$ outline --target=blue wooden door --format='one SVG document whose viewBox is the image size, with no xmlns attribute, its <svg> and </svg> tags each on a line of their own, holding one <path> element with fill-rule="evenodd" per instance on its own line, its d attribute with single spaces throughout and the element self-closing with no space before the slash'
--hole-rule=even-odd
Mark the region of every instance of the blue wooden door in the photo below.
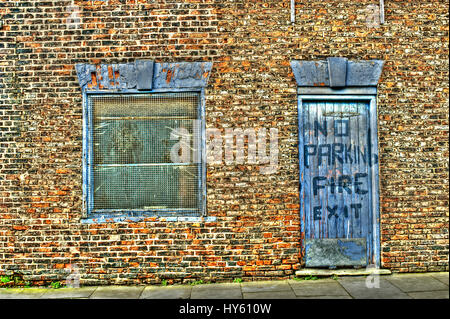
<svg viewBox="0 0 450 319">
<path fill-rule="evenodd" d="M 366 100 L 314 100 L 302 100 L 299 107 L 300 155 L 300 193 L 301 215 L 304 234 L 305 260 L 306 267 L 366 266 L 373 257 L 373 218 L 372 191 L 373 183 L 371 166 L 377 159 L 376 154 L 372 154 L 370 126 L 370 103 Z"/>
</svg>

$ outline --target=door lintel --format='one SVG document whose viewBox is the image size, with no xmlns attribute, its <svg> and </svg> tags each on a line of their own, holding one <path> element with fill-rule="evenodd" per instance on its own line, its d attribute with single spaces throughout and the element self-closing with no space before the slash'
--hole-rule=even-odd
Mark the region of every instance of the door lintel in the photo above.
<svg viewBox="0 0 450 319">
<path fill-rule="evenodd" d="M 302 60 L 291 60 L 291 67 L 298 86 L 301 87 L 325 87 L 334 88 L 357 87 L 376 87 L 378 83 L 382 70 L 384 62 L 383 60 L 350 60 L 340 57 L 328 57 L 327 60 L 312 61 Z"/>
</svg>

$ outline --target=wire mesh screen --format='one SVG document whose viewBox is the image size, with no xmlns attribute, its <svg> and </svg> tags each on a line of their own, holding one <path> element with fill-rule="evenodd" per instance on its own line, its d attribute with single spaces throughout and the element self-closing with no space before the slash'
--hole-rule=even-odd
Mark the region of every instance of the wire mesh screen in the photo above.
<svg viewBox="0 0 450 319">
<path fill-rule="evenodd" d="M 94 95 L 89 97 L 92 111 L 93 123 L 92 139 L 93 151 L 93 212 L 108 210 L 124 210 L 177 212 L 192 213 L 196 215 L 200 214 L 200 190 L 201 164 L 193 161 L 198 148 L 200 135 L 194 123 L 200 118 L 198 113 L 199 97 L 197 93 L 184 93 L 154 94 Z M 177 132 L 181 129 L 188 135 L 189 141 L 188 149 L 191 153 L 190 162 L 173 162 L 171 152 L 181 140 Z"/>
</svg>

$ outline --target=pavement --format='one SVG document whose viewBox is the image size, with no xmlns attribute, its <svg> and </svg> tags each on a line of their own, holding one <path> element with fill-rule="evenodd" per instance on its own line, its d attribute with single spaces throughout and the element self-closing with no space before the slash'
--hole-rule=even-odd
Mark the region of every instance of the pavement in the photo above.
<svg viewBox="0 0 450 319">
<path fill-rule="evenodd" d="M 191 285 L 151 286 L 89 286 L 77 288 L 62 288 L 58 289 L 46 288 L 0 288 L 0 299 L 449 299 L 449 273 L 445 272 L 435 273 L 407 274 L 398 274 L 378 276 L 346 276 L 335 279 L 329 278 L 314 280 L 301 280 L 263 281 Z"/>
</svg>

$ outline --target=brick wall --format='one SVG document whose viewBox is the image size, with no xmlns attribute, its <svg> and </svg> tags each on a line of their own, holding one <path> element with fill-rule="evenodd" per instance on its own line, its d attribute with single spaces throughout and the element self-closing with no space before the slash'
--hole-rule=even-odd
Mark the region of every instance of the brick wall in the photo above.
<svg viewBox="0 0 450 319">
<path fill-rule="evenodd" d="M 157 283 L 164 279 L 173 281 L 284 278 L 291 276 L 301 265 L 298 186 L 298 144 L 296 84 L 289 65 L 291 59 L 319 60 L 331 56 L 342 56 L 357 60 L 385 59 L 385 65 L 379 87 L 379 133 L 382 267 L 403 272 L 448 270 L 448 1 L 385 1 L 387 23 L 377 28 L 368 28 L 365 14 L 368 6 L 379 1 L 296 1 L 296 24 L 291 26 L 289 0 L 237 1 L 190 0 L 186 1 L 74 1 L 80 10 L 78 23 L 71 1 L 0 1 L 0 95 L 0 273 L 19 273 L 36 282 L 65 279 L 69 264 L 77 264 L 84 284 Z M 207 127 L 278 127 L 280 169 L 274 175 L 261 175 L 256 165 L 208 165 L 207 186 L 207 215 L 217 217 L 216 222 L 168 222 L 154 217 L 138 222 L 81 224 L 82 98 L 74 67 L 76 63 L 117 63 L 132 62 L 141 57 L 161 62 L 184 61 L 214 61 L 206 96 Z"/>
</svg>

